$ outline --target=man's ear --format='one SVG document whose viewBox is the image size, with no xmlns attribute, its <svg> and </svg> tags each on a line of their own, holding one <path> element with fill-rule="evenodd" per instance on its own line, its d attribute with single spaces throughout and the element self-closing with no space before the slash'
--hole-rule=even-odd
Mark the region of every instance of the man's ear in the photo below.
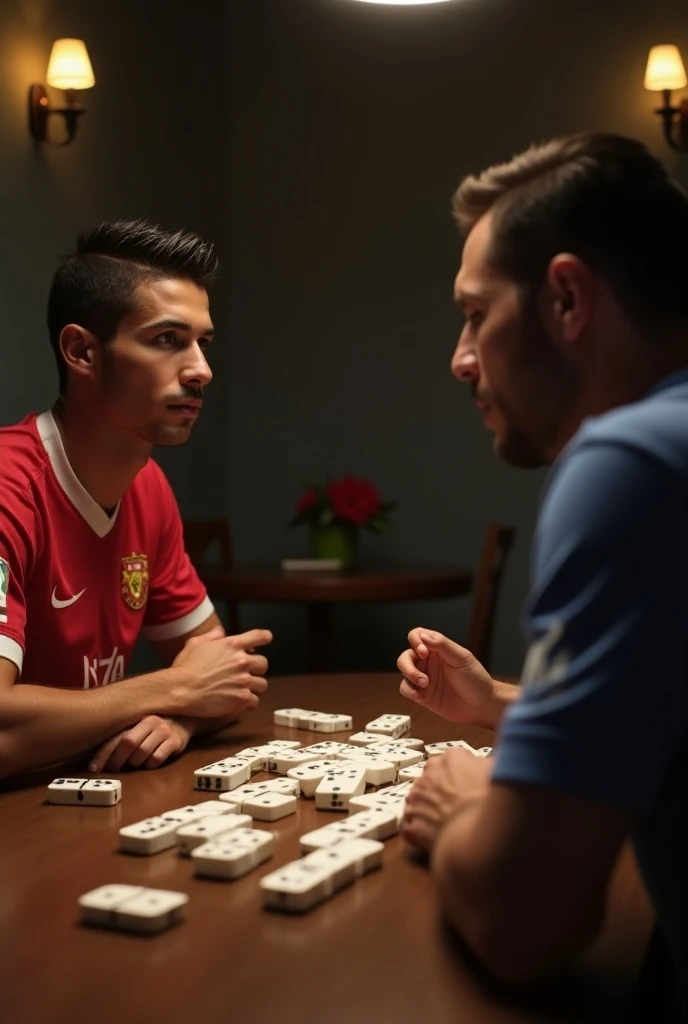
<svg viewBox="0 0 688 1024">
<path fill-rule="evenodd" d="M 69 371 L 82 378 L 94 379 L 99 372 L 100 360 L 100 342 L 91 332 L 75 324 L 69 324 L 62 329 L 59 339 L 59 347 Z"/>
<path fill-rule="evenodd" d="M 564 345 L 577 341 L 589 323 L 593 309 L 595 288 L 593 275 L 589 267 L 577 256 L 567 253 L 561 253 L 553 257 L 547 269 L 543 298 L 543 315 L 547 327 L 553 337 Z"/>
</svg>

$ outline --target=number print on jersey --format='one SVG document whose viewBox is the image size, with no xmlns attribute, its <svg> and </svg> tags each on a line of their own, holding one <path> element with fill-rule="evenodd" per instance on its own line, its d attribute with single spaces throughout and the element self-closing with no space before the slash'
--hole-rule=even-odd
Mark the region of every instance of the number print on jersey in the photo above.
<svg viewBox="0 0 688 1024">
<path fill-rule="evenodd" d="M 117 646 L 115 646 L 109 658 L 89 660 L 87 656 L 83 656 L 84 674 L 83 689 L 102 686 L 116 681 L 124 677 L 124 660 L 123 655 L 119 654 Z"/>
</svg>

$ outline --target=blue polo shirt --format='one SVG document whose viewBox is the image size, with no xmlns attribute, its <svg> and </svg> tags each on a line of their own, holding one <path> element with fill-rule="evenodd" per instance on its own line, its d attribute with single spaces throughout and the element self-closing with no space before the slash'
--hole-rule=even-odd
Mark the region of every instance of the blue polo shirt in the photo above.
<svg viewBox="0 0 688 1024">
<path fill-rule="evenodd" d="M 493 778 L 497 780 L 540 785 L 634 813 L 634 841 L 639 864 L 673 962 L 682 1021 L 688 1021 L 688 546 L 688 373 L 687 369 L 661 381 L 643 399 L 585 422 L 557 461 L 548 479 L 533 547 L 531 593 L 523 619 L 529 649 L 524 668 L 522 697 L 507 710 L 502 724 Z"/>
</svg>

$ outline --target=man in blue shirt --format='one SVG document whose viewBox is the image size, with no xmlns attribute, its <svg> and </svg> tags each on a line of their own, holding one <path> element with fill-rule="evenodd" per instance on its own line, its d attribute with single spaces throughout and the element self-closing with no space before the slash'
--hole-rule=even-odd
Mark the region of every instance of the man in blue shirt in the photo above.
<svg viewBox="0 0 688 1024">
<path fill-rule="evenodd" d="M 454 296 L 467 318 L 451 365 L 455 377 L 469 384 L 501 457 L 521 467 L 554 463 L 545 492 L 533 547 L 532 586 L 524 617 L 528 648 L 521 689 L 493 680 L 468 651 L 432 630 L 414 629 L 400 661 L 402 694 L 454 721 L 499 729 L 495 760 L 480 759 L 458 749 L 432 761 L 408 798 L 405 835 L 431 855 L 447 916 L 489 970 L 504 980 L 527 980 L 561 964 L 590 944 L 602 924 L 609 878 L 624 839 L 631 836 L 674 968 L 677 1019 L 688 1022 L 688 894 L 686 890 L 688 771 L 688 200 L 641 143 L 614 135 L 582 135 L 546 143 L 462 183 L 454 199 L 455 216 L 467 236 Z"/>
</svg>

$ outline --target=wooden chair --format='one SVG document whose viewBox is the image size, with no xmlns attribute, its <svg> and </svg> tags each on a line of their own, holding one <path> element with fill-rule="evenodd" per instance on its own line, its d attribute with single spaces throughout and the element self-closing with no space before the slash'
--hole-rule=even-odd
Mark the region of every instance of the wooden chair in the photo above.
<svg viewBox="0 0 688 1024">
<path fill-rule="evenodd" d="M 476 579 L 475 592 L 467 641 L 465 645 L 489 671 L 495 617 L 500 588 L 508 556 L 515 537 L 515 528 L 491 523 L 487 529 L 481 560 Z"/>
<path fill-rule="evenodd" d="M 233 562 L 233 553 L 229 523 L 225 516 L 213 520 L 203 521 L 183 521 L 183 531 L 185 548 L 193 565 L 202 576 L 201 569 L 207 562 L 207 555 L 213 544 L 217 544 L 220 558 L 217 564 L 223 568 L 231 569 Z M 227 601 L 228 628 L 231 635 L 241 633 L 236 601 Z"/>
</svg>

